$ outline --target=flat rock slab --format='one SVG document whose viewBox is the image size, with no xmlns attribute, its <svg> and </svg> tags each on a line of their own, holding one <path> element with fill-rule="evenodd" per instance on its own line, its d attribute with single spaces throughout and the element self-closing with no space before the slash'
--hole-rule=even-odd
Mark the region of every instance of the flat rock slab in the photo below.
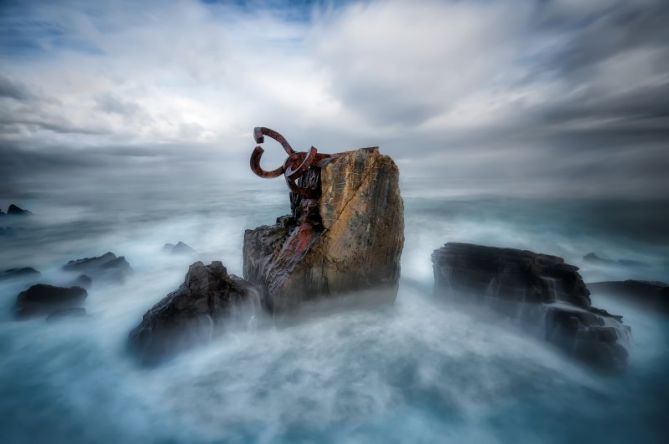
<svg viewBox="0 0 669 444">
<path fill-rule="evenodd" d="M 80 259 L 70 261 L 61 268 L 66 271 L 76 272 L 85 274 L 95 280 L 109 281 L 114 282 L 123 282 L 133 271 L 130 265 L 123 256 L 118 257 L 112 252 L 108 252 L 100 256 Z"/>
<path fill-rule="evenodd" d="M 594 292 L 618 298 L 663 314 L 669 315 L 669 285 L 663 282 L 653 281 L 626 280 L 624 281 L 611 281 L 588 283 L 588 287 Z"/>
</svg>

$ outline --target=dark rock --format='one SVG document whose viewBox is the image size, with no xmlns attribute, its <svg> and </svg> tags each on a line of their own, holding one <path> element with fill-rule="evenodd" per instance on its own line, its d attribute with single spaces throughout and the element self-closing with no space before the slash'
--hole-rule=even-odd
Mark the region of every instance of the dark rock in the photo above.
<svg viewBox="0 0 669 444">
<path fill-rule="evenodd" d="M 20 268 L 13 268 L 5 270 L 0 273 L 0 281 L 5 280 L 16 279 L 20 279 L 32 277 L 36 277 L 40 275 L 39 271 L 31 267 L 22 267 Z"/>
<path fill-rule="evenodd" d="M 132 274 L 132 269 L 129 264 L 123 256 L 117 257 L 113 252 L 108 252 L 101 256 L 81 259 L 70 261 L 63 266 L 63 270 L 83 273 L 96 279 L 106 281 L 123 282 L 128 275 Z"/>
<path fill-rule="evenodd" d="M 669 285 L 663 282 L 653 281 L 629 280 L 623 281 L 611 281 L 591 283 L 587 284 L 590 289 L 598 294 L 607 295 L 623 300 L 631 302 L 639 306 L 669 315 Z"/>
<path fill-rule="evenodd" d="M 88 289 L 91 287 L 92 283 L 92 279 L 88 276 L 84 274 L 81 274 L 75 279 L 69 283 L 69 286 L 76 286 Z"/>
<path fill-rule="evenodd" d="M 50 322 L 60 320 L 67 318 L 78 318 L 85 317 L 87 314 L 85 309 L 80 307 L 69 308 L 61 309 L 54 311 L 46 317 L 46 321 Z"/>
<path fill-rule="evenodd" d="M 13 204 L 11 204 L 8 208 L 7 215 L 28 215 L 32 214 L 29 210 L 25 210 Z"/>
<path fill-rule="evenodd" d="M 432 256 L 435 278 L 435 294 L 469 307 L 484 308 L 515 322 L 522 328 L 532 332 L 551 343 L 564 352 L 599 370 L 617 372 L 626 368 L 630 329 L 622 323 L 622 318 L 591 306 L 589 292 L 575 266 L 567 264 L 559 257 L 534 253 L 530 251 L 459 243 L 449 243 L 435 251 Z"/>
<path fill-rule="evenodd" d="M 78 307 L 82 304 L 87 296 L 86 290 L 80 287 L 60 287 L 44 284 L 37 284 L 20 293 L 17 297 L 16 306 L 16 315 L 21 318 L 35 315 L 50 314 L 58 310 L 67 309 Z"/>
<path fill-rule="evenodd" d="M 636 267 L 647 267 L 648 264 L 638 261 L 626 259 L 612 260 L 613 259 L 604 258 L 599 256 L 593 252 L 592 252 L 583 256 L 584 261 L 596 264 L 617 266 Z"/>
<path fill-rule="evenodd" d="M 400 270 L 400 257 L 404 240 L 403 204 L 399 189 L 399 171 L 391 158 L 380 154 L 377 148 L 366 148 L 337 154 L 311 169 L 300 179 L 301 185 L 315 191 L 315 197 L 307 198 L 291 193 L 291 215 L 278 218 L 275 225 L 246 230 L 244 237 L 244 277 L 261 288 L 266 307 L 273 312 L 281 312 L 295 308 L 303 301 L 323 297 L 333 297 L 372 290 L 381 301 L 395 301 Z"/>
<path fill-rule="evenodd" d="M 197 252 L 193 248 L 181 241 L 179 241 L 176 245 L 168 243 L 163 246 L 163 250 L 171 254 L 193 254 Z"/>
<path fill-rule="evenodd" d="M 259 296 L 251 284 L 235 275 L 229 275 L 221 262 L 215 261 L 206 267 L 201 261 L 191 265 L 182 285 L 159 302 L 144 315 L 140 324 L 129 333 L 129 346 L 142 362 L 149 364 L 155 363 L 187 347 L 209 341 L 222 332 L 227 323 L 231 323 L 235 313 L 241 317 L 251 317 L 259 305 Z"/>
</svg>

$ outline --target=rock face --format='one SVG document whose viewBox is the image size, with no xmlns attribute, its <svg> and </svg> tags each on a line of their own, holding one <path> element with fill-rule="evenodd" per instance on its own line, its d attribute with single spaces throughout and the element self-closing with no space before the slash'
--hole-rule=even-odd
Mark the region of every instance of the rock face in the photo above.
<svg viewBox="0 0 669 444">
<path fill-rule="evenodd" d="M 601 257 L 593 252 L 591 252 L 583 256 L 583 260 L 590 263 L 602 265 L 622 266 L 627 267 L 647 267 L 648 264 L 638 261 L 626 259 L 621 259 L 615 260 L 607 258 Z"/>
<path fill-rule="evenodd" d="M 201 261 L 191 265 L 182 285 L 159 302 L 144 315 L 140 324 L 129 333 L 129 346 L 142 362 L 149 364 L 155 363 L 191 345 L 206 342 L 222 332 L 225 325 L 237 315 L 241 318 L 248 318 L 254 315 L 256 306 L 259 306 L 259 296 L 251 284 L 234 275 L 229 275 L 221 262 L 216 261 L 206 266 Z"/>
<path fill-rule="evenodd" d="M 503 317 L 512 319 L 524 328 L 553 344 L 566 353 L 598 369 L 608 371 L 621 371 L 627 366 L 629 327 L 622 324 L 622 317 L 613 315 L 591 306 L 589 291 L 582 280 L 577 267 L 567 264 L 559 257 L 534 253 L 530 251 L 459 243 L 449 243 L 432 254 L 435 279 L 435 294 L 466 305 L 490 309 Z"/>
<path fill-rule="evenodd" d="M 4 280 L 17 279 L 22 279 L 32 277 L 36 277 L 40 275 L 39 271 L 31 267 L 22 267 L 20 268 L 13 268 L 5 270 L 0 273 L 0 281 Z"/>
<path fill-rule="evenodd" d="M 101 256 L 81 259 L 69 261 L 66 265 L 63 266 L 63 270 L 84 273 L 88 276 L 97 279 L 105 281 L 123 282 L 127 276 L 132 273 L 132 269 L 129 264 L 123 256 L 117 257 L 113 252 L 108 252 Z"/>
<path fill-rule="evenodd" d="M 669 285 L 663 282 L 651 281 L 627 280 L 623 281 L 613 281 L 590 283 L 586 285 L 594 292 L 600 293 L 622 299 L 638 305 L 647 308 L 669 315 Z"/>
<path fill-rule="evenodd" d="M 16 314 L 18 318 L 23 318 L 36 315 L 51 314 L 63 310 L 78 307 L 82 304 L 87 296 L 86 290 L 80 287 L 60 287 L 44 284 L 37 284 L 20 293 L 17 297 L 16 306 Z"/>
<path fill-rule="evenodd" d="M 398 185 L 399 170 L 390 157 L 380 154 L 378 148 L 366 148 L 335 155 L 312 168 L 301 179 L 301 186 L 307 185 L 317 192 L 316 197 L 306 198 L 291 193 L 292 215 L 280 217 L 275 225 L 259 227 L 244 233 L 244 277 L 262 289 L 264 305 L 272 312 L 282 312 L 296 307 L 303 301 L 320 297 L 331 297 L 369 289 L 385 301 L 395 300 L 400 270 L 400 257 L 404 240 L 403 204 Z"/>
</svg>

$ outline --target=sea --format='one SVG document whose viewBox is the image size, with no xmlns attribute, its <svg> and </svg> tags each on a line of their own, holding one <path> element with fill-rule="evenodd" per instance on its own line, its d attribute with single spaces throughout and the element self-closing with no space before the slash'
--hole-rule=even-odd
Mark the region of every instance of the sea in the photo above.
<svg viewBox="0 0 669 444">
<path fill-rule="evenodd" d="M 503 443 L 667 443 L 669 431 L 669 318 L 601 294 L 592 294 L 593 305 L 622 316 L 633 332 L 628 371 L 618 375 L 600 375 L 507 324 L 488 322 L 433 295 L 432 251 L 450 241 L 526 249 L 559 256 L 579 267 L 585 282 L 630 279 L 669 281 L 669 201 L 568 196 L 505 196 L 501 193 L 452 193 L 403 178 L 401 185 L 405 208 L 405 237 L 399 293 L 395 305 L 331 310 L 277 323 L 263 313 L 207 344 L 199 344 L 156 367 L 140 366 L 127 349 L 127 335 L 151 306 L 180 285 L 191 262 L 221 260 L 230 273 L 242 274 L 243 230 L 266 224 L 289 211 L 287 191 L 281 180 L 267 181 L 253 177 L 245 181 L 148 171 L 137 174 L 61 175 L 42 180 L 29 178 L 0 194 L 0 208 L 14 203 L 34 213 L 27 217 L 0 217 L 0 269 L 29 266 L 42 272 L 36 281 L 62 285 L 73 278 L 60 269 L 69 260 L 100 255 L 109 251 L 126 258 L 135 272 L 122 284 L 93 283 L 85 304 L 88 316 L 47 322 L 42 318 L 16 320 L 13 310 L 17 295 L 33 281 L 0 281 L 0 443 Z M 196 250 L 194 255 L 173 255 L 163 252 L 163 244 L 183 241 Z M 582 257 L 592 252 L 613 262 L 592 263 Z"/>
</svg>

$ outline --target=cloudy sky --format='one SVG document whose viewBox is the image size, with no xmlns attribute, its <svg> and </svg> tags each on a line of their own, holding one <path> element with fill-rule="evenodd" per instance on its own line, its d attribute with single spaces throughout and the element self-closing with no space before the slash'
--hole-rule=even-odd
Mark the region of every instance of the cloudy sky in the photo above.
<svg viewBox="0 0 669 444">
<path fill-rule="evenodd" d="M 11 193 L 24 177 L 56 177 L 85 169 L 145 166 L 156 169 L 187 165 L 191 175 L 200 170 L 255 180 L 246 167 L 252 147 L 251 129 L 262 124 L 282 132 L 295 147 L 305 149 L 314 144 L 322 153 L 376 144 L 398 161 L 405 183 L 421 183 L 438 191 L 591 196 L 662 197 L 669 186 L 669 3 L 665 0 L 568 0 L 297 2 L 217 2 L 169 1 L 2 1 L 0 7 L 0 187 Z M 282 160 L 280 149 L 268 149 L 267 169 Z"/>
</svg>

